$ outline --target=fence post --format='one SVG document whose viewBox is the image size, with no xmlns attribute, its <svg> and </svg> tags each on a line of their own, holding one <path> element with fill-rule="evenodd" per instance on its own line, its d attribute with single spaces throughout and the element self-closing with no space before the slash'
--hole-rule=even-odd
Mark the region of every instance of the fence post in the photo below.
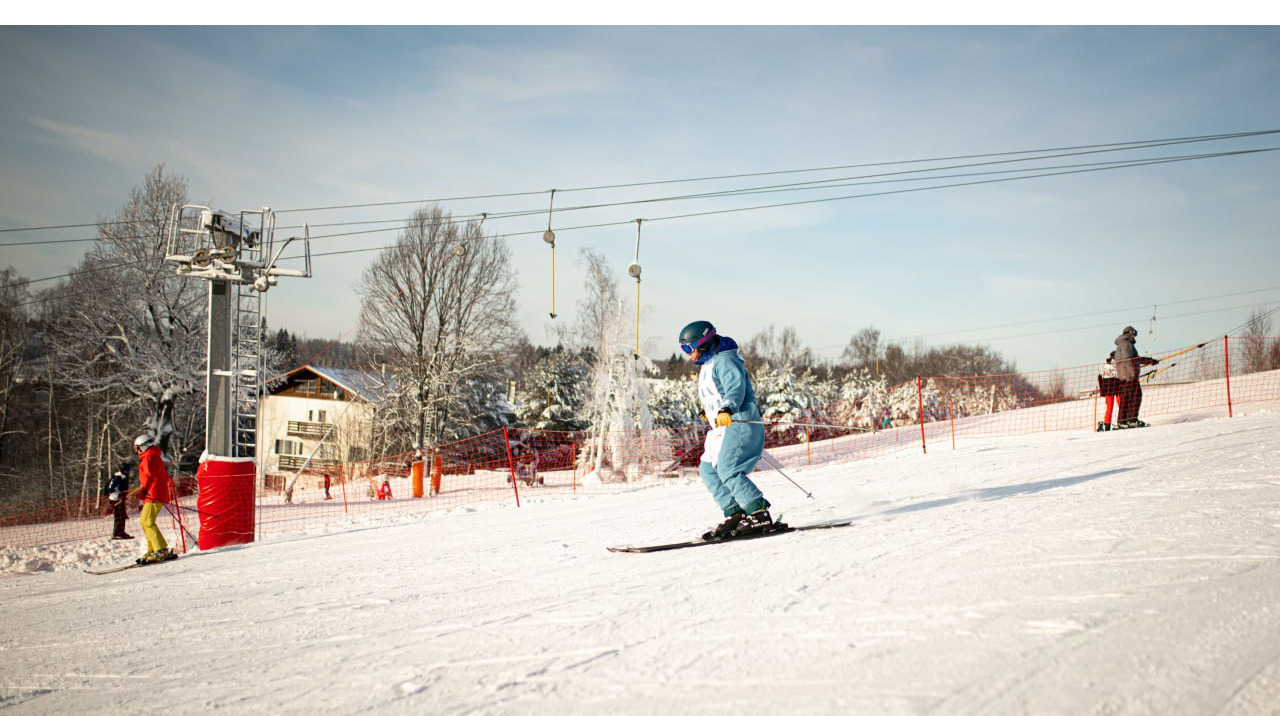
<svg viewBox="0 0 1280 716">
<path fill-rule="evenodd" d="M 514 462 L 510 448 L 510 442 L 508 432 L 508 428 L 503 426 L 503 434 L 504 446 L 508 461 L 510 479 L 515 497 L 516 507 L 520 506 L 518 487 L 518 481 L 516 477 Z"/>
<path fill-rule="evenodd" d="M 571 453 L 572 483 L 572 492 L 576 494 L 577 461 L 578 454 L 577 451 L 576 442 L 571 442 L 572 453 Z"/>
<path fill-rule="evenodd" d="M 811 466 L 812 465 L 811 454 L 811 439 L 809 425 L 804 425 L 805 435 L 805 439 L 807 460 L 807 464 Z"/>
<path fill-rule="evenodd" d="M 420 455 L 415 455 L 418 459 L 411 462 L 410 468 L 411 488 L 411 494 L 413 498 L 419 498 L 423 497 L 424 491 L 423 479 L 426 466 L 425 459 Z"/>
<path fill-rule="evenodd" d="M 951 439 L 953 451 L 956 449 L 954 421 L 954 401 L 949 402 L 949 414 L 951 433 Z"/>
<path fill-rule="evenodd" d="M 437 451 L 433 451 L 431 474 L 430 472 L 431 489 L 430 494 L 433 496 L 438 496 L 442 488 L 442 480 L 443 462 L 442 455 Z"/>
<path fill-rule="evenodd" d="M 924 417 L 923 408 L 923 377 L 917 377 L 918 399 L 918 419 L 920 426 L 922 453 L 927 454 L 927 449 L 925 437 Z"/>
<path fill-rule="evenodd" d="M 1226 392 L 1228 412 L 1229 418 L 1233 417 L 1233 412 L 1231 395 L 1230 380 L 1229 345 L 1229 337 L 1224 335 L 1224 354 L 1226 385 Z"/>
</svg>

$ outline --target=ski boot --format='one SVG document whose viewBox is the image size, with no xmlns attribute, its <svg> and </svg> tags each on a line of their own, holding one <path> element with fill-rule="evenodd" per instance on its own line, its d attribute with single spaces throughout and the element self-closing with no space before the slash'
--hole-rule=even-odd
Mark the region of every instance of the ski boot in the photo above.
<svg viewBox="0 0 1280 716">
<path fill-rule="evenodd" d="M 735 531 L 743 520 L 747 519 L 747 515 L 743 512 L 737 512 L 729 516 L 719 525 L 703 534 L 702 538 L 707 540 L 716 539 L 725 539 L 735 535 Z"/>
<path fill-rule="evenodd" d="M 136 561 L 138 565 L 147 565 L 160 563 L 170 561 L 178 558 L 177 554 L 168 548 L 164 548 L 154 551 L 150 551 Z"/>
<path fill-rule="evenodd" d="M 741 536 L 766 532 L 776 531 L 780 528 L 785 529 L 785 525 L 775 523 L 767 509 L 761 509 L 744 517 L 732 534 L 736 536 Z"/>
</svg>

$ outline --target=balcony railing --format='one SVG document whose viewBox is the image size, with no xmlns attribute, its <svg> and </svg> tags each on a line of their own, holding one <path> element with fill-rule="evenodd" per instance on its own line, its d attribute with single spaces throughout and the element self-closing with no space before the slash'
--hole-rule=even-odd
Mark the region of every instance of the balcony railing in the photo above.
<svg viewBox="0 0 1280 716">
<path fill-rule="evenodd" d="M 332 424 L 328 423 L 300 421 L 288 421 L 287 428 L 287 433 L 292 436 L 321 437 L 329 430 Z"/>
<path fill-rule="evenodd" d="M 301 469 L 306 461 L 306 456 L 278 455 L 278 469 Z M 317 456 L 311 460 L 308 466 L 309 469 L 335 468 L 340 465 L 340 461 L 326 458 L 322 458 Z"/>
</svg>

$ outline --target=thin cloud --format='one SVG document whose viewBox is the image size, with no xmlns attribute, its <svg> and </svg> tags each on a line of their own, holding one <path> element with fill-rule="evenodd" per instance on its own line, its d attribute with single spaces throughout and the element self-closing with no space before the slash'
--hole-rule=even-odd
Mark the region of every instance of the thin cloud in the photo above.
<svg viewBox="0 0 1280 716">
<path fill-rule="evenodd" d="M 102 130 L 60 122 L 40 117 L 30 117 L 30 123 L 52 135 L 50 139 L 53 143 L 73 146 L 81 151 L 120 166 L 125 166 L 131 156 L 130 152 L 121 150 L 125 143 L 121 137 Z"/>
</svg>

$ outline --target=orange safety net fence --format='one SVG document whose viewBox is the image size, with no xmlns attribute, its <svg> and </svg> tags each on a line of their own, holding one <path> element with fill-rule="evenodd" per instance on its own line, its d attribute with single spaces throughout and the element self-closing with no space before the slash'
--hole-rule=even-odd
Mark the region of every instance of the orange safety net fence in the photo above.
<svg viewBox="0 0 1280 716">
<path fill-rule="evenodd" d="M 605 494 L 657 485 L 696 473 L 707 426 L 695 426 L 619 432 L 561 432 L 505 428 L 426 450 L 342 465 L 339 469 L 264 475 L 230 499 L 253 503 L 253 536 L 336 529 L 349 525 L 486 505 L 514 505 L 549 497 Z M 965 439 L 1011 436 L 1050 431 L 1095 431 L 1108 417 L 1106 388 L 1099 379 L 1100 364 L 1047 371 L 965 377 L 926 377 L 891 387 L 881 386 L 842 401 L 766 417 L 766 450 L 785 468 L 871 458 L 907 450 L 924 452 L 951 449 Z M 1153 355 L 1160 362 L 1141 368 L 1139 418 L 1230 416 L 1235 405 L 1280 399 L 1280 371 L 1275 368 L 1280 338 L 1231 337 Z M 100 505 L 72 501 L 0 516 L 0 545 L 29 546 L 108 537 L 112 521 Z M 177 507 L 188 535 L 198 532 L 201 515 L 189 482 Z M 1119 408 L 1114 399 L 1108 426 L 1117 424 Z M 170 518 L 170 542 L 181 527 Z M 136 526 L 136 509 L 130 509 L 130 528 Z"/>
</svg>

